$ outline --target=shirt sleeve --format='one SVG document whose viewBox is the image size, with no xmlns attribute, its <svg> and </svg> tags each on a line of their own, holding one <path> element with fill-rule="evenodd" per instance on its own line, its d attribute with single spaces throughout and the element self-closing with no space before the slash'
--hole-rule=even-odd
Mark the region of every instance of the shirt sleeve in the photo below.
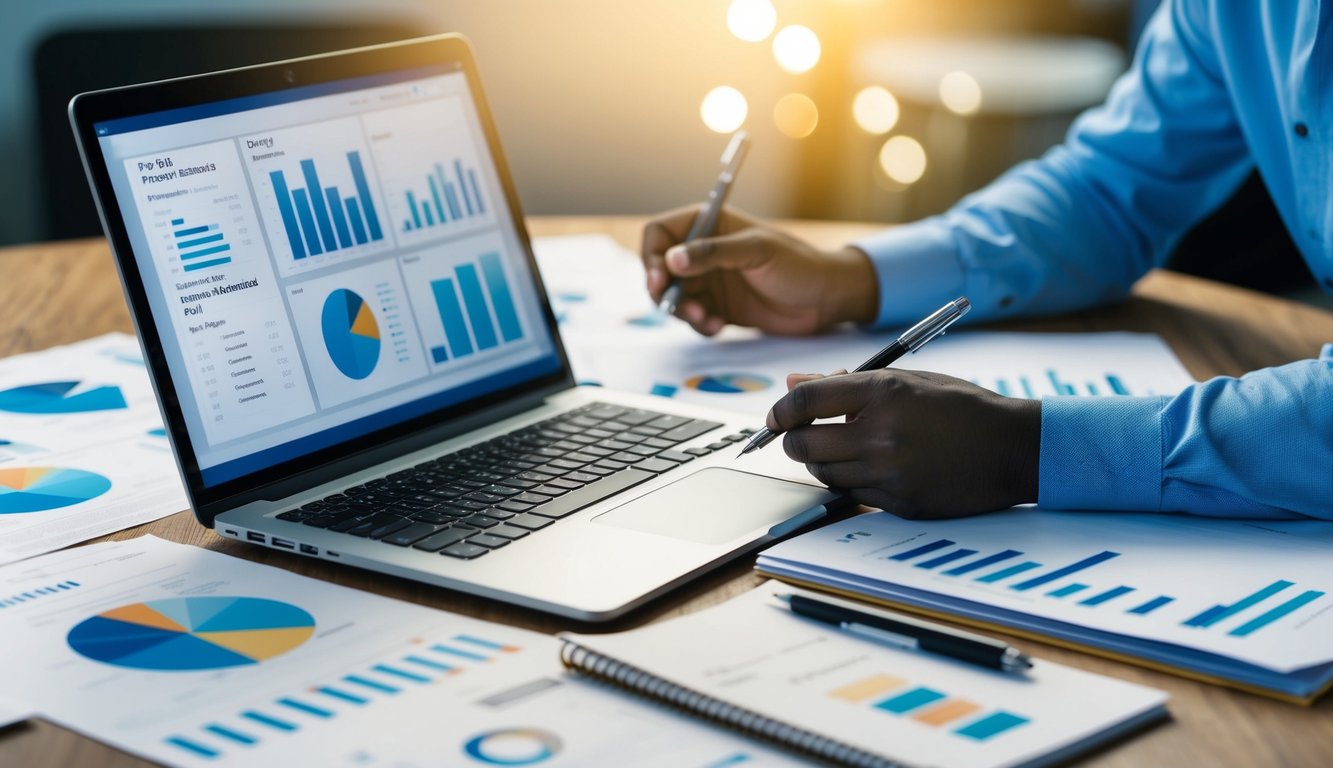
<svg viewBox="0 0 1333 768">
<path fill-rule="evenodd" d="M 1122 298 L 1138 278 L 1160 262 L 1189 227 L 1226 200 L 1253 168 L 1209 32 L 1210 17 L 1200 0 L 1167 0 L 1147 26 L 1130 70 L 1117 82 L 1104 104 L 1077 118 L 1064 142 L 1037 160 L 1021 164 L 943 214 L 855 242 L 875 263 L 880 293 L 879 326 L 901 326 L 917 320 L 955 296 L 966 295 L 974 305 L 969 321 L 1068 310 Z"/>
<path fill-rule="evenodd" d="M 1042 401 L 1039 504 L 1047 508 L 1184 512 L 1214 516 L 1333 519 L 1333 344 L 1325 345 L 1320 358 L 1253 372 L 1240 378 L 1221 377 L 1191 386 L 1175 397 L 1129 398 L 1047 398 Z"/>
</svg>

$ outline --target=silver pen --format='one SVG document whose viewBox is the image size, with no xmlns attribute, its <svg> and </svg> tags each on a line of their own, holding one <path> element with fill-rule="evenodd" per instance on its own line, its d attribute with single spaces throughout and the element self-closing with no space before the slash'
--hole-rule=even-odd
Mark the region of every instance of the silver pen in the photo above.
<svg viewBox="0 0 1333 768">
<path fill-rule="evenodd" d="M 972 307 L 966 297 L 959 297 L 943 306 L 927 317 L 909 328 L 896 339 L 858 367 L 853 372 L 860 372 L 885 368 L 904 355 L 915 352 L 926 343 L 940 335 L 953 323 L 965 315 Z M 764 426 L 754 433 L 741 452 L 738 457 L 764 447 L 780 434 Z"/>
<path fill-rule="evenodd" d="M 721 157 L 723 169 L 683 241 L 688 242 L 699 238 L 711 236 L 715 231 L 723 206 L 749 146 L 748 134 L 743 130 L 738 130 L 731 138 Z M 681 297 L 682 289 L 679 281 L 672 277 L 658 305 L 659 312 L 665 315 L 674 315 Z"/>
</svg>

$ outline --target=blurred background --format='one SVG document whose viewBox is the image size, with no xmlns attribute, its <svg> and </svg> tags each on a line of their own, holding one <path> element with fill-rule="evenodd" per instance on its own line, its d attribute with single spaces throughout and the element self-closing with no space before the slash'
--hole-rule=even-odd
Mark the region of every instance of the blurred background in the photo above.
<svg viewBox="0 0 1333 768">
<path fill-rule="evenodd" d="M 647 213 L 697 201 L 712 182 L 728 133 L 743 126 L 755 139 L 732 203 L 765 216 L 902 221 L 941 210 L 1019 160 L 1037 155 L 1058 140 L 1078 110 L 1099 101 L 1125 66 L 1137 25 L 1152 4 L 1119 0 L 639 0 L 46 0 L 40 3 L 4 3 L 0 41 L 0 164 L 9 182 L 0 187 L 0 242 L 11 243 L 100 234 L 63 111 L 69 96 L 78 91 L 435 32 L 458 31 L 471 37 L 524 206 L 532 214 Z"/>
</svg>

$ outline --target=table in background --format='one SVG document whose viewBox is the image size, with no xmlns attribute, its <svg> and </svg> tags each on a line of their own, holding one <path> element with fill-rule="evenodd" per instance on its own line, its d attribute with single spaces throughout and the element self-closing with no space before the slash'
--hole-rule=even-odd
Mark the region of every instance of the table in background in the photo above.
<svg viewBox="0 0 1333 768">
<path fill-rule="evenodd" d="M 1232 374 L 1317 356 L 1322 343 L 1333 341 L 1333 314 L 1293 302 L 1160 270 L 1141 280 L 1128 300 L 1112 306 L 1048 319 L 1011 321 L 992 326 L 1003 330 L 1079 332 L 1127 330 L 1161 334 L 1196 379 Z M 1169 691 L 1173 719 L 1097 753 L 1087 762 L 1103 766 L 1179 765 L 1327 765 L 1333 754 L 1333 695 L 1307 709 L 1030 641 L 1013 640 L 1033 655 Z M 32 351 L 112 331 L 133 331 L 107 244 L 102 240 L 79 240 L 0 249 L 0 356 Z M 226 540 L 199 526 L 188 512 L 182 513 L 105 538 L 124 539 L 150 533 L 169 540 L 196 545 L 399 599 L 544 632 L 571 628 L 570 621 L 396 578 Z M 145 765 L 143 761 L 39 719 L 0 733 L 0 765 L 29 767 L 90 765 L 114 768 Z M 762 580 L 751 571 L 753 557 L 745 557 L 657 601 L 611 627 L 621 629 L 695 610 L 748 590 Z M 529 221 L 533 236 L 604 233 L 637 252 L 643 217 L 536 217 Z M 823 246 L 839 245 L 876 229 L 879 225 L 824 222 L 787 222 L 788 231 Z"/>
</svg>

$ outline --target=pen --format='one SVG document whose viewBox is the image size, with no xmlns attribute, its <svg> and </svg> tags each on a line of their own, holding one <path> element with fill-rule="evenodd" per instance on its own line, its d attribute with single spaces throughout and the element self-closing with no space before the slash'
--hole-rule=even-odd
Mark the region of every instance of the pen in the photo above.
<svg viewBox="0 0 1333 768">
<path fill-rule="evenodd" d="M 726 198 L 742 163 L 749 145 L 748 134 L 743 130 L 738 130 L 731 138 L 721 157 L 723 169 L 694 221 L 683 242 L 687 242 L 713 234 Z M 665 315 L 674 314 L 681 297 L 682 289 L 678 280 L 672 278 L 658 305 L 659 312 Z"/>
<path fill-rule="evenodd" d="M 968 298 L 960 297 L 945 305 L 907 330 L 853 371 L 860 372 L 885 368 L 907 353 L 913 353 L 932 339 L 943 334 L 948 327 L 967 313 L 971 306 Z M 764 426 L 754 433 L 738 456 L 744 455 L 767 445 L 780 434 Z"/>
<path fill-rule="evenodd" d="M 1023 672 L 1033 667 L 1030 658 L 1002 641 L 905 616 L 852 608 L 839 601 L 817 599 L 798 594 L 774 595 L 795 614 L 838 627 L 848 633 L 907 650 L 927 652 L 1006 672 Z"/>
</svg>

